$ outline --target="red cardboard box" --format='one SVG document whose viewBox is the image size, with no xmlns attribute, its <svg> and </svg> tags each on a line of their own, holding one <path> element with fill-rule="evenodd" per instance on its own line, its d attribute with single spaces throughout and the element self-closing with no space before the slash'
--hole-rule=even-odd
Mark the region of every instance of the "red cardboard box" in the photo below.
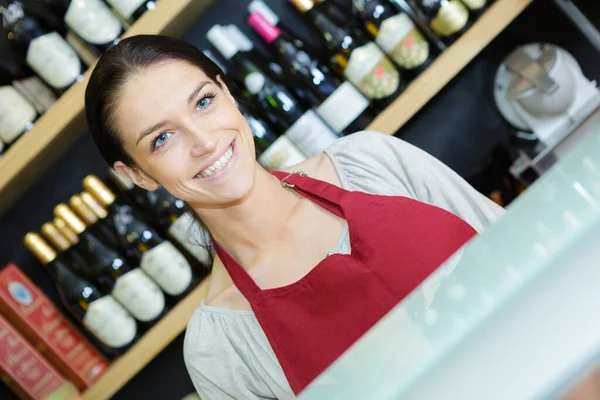
<svg viewBox="0 0 600 400">
<path fill-rule="evenodd" d="M 16 394 L 23 399 L 32 399 L 36 400 L 49 399 L 63 400 L 72 399 L 78 399 L 79 395 L 74 385 L 59 374 L 29 342 L 5 319 L 0 314 L 0 378 L 7 383 Z"/>
<path fill-rule="evenodd" d="M 10 264 L 0 271 L 0 311 L 21 334 L 31 342 L 61 373 L 81 390 L 83 390 L 97 380 L 108 366 L 108 362 L 78 331 L 55 306 L 27 277 L 16 265 Z"/>
</svg>

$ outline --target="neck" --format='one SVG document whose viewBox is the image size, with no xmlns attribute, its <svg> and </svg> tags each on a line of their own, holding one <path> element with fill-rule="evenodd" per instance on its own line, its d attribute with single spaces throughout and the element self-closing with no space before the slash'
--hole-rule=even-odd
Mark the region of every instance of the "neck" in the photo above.
<svg viewBox="0 0 600 400">
<path fill-rule="evenodd" d="M 289 222 L 301 204 L 301 196 L 289 189 L 284 188 L 278 178 L 258 166 L 256 170 L 254 187 L 246 197 L 233 205 L 223 208 L 215 209 L 195 208 L 194 210 L 208 229 L 216 242 L 242 265 L 249 267 L 277 247 L 279 242 L 289 227 Z"/>
</svg>

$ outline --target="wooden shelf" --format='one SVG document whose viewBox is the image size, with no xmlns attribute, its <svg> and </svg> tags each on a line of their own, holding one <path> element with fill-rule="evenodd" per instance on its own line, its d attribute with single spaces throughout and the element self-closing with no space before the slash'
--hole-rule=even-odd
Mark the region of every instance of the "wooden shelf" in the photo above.
<svg viewBox="0 0 600 400">
<path fill-rule="evenodd" d="M 367 128 L 389 134 L 394 134 L 454 77 L 512 21 L 534 0 L 497 0 L 494 4 L 480 17 L 472 27 L 444 52 L 422 73 L 418 76 L 398 98 L 382 112 L 376 118 Z"/>
<path fill-rule="evenodd" d="M 65 93 L 58 100 L 44 115 L 37 120 L 33 129 L 18 140 L 0 160 L 0 214 L 4 212 L 55 160 L 67 150 L 72 143 L 86 128 L 84 112 L 84 93 L 92 68 L 84 74 L 84 80 L 75 84 Z M 126 37 L 140 34 L 155 34 L 178 35 L 184 32 L 214 0 L 168 0 L 157 2 L 157 9 L 145 13 L 122 37 Z"/>
<path fill-rule="evenodd" d="M 129 381 L 181 333 L 185 330 L 187 323 L 206 294 L 209 279 L 205 279 L 201 284 L 175 306 L 165 317 L 150 330 L 127 352 L 112 363 L 99 380 L 86 390 L 81 397 L 85 400 L 98 400 L 109 399 Z"/>
</svg>

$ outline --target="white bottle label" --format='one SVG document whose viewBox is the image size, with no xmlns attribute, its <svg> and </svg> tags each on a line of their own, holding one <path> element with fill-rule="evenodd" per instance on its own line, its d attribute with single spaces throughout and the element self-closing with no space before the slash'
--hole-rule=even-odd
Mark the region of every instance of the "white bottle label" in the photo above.
<svg viewBox="0 0 600 400">
<path fill-rule="evenodd" d="M 81 69 L 81 64 L 76 53 L 60 35 L 56 32 L 52 32 L 37 38 L 30 42 L 26 57 L 28 65 L 41 77 L 49 84 L 53 87 L 59 89 L 65 88 L 74 82 L 80 77 Z"/>
<path fill-rule="evenodd" d="M 369 106 L 369 100 L 364 96 L 348 81 L 344 81 L 320 106 L 316 108 L 316 113 L 337 132 L 342 132 Z"/>
<path fill-rule="evenodd" d="M 443 3 L 436 16 L 430 23 L 430 26 L 434 32 L 443 37 L 449 36 L 461 30 L 467 23 L 469 16 L 467 8 L 458 0 L 449 0 Z"/>
<path fill-rule="evenodd" d="M 124 19 L 129 20 L 133 14 L 146 0 L 107 0 L 110 5 L 114 8 L 116 12 L 120 14 Z"/>
<path fill-rule="evenodd" d="M 284 135 L 282 135 L 269 146 L 260 156 L 258 160 L 261 165 L 267 169 L 276 170 L 292 166 L 297 164 L 306 160 L 306 156 Z"/>
<path fill-rule="evenodd" d="M 120 348 L 126 346 L 134 339 L 137 332 L 137 326 L 135 321 L 119 303 L 111 295 L 107 295 L 89 304 L 83 320 L 83 325 L 102 342 L 108 346 L 114 348 Z"/>
<path fill-rule="evenodd" d="M 174 296 L 181 294 L 191 285 L 192 273 L 191 267 L 183 255 L 168 241 L 165 241 L 144 253 L 140 265 L 143 270 L 167 293 Z"/>
<path fill-rule="evenodd" d="M 308 157 L 312 157 L 322 152 L 334 142 L 338 137 L 313 110 L 308 110 L 290 127 L 286 130 L 285 135 Z"/>
<path fill-rule="evenodd" d="M 65 16 L 65 21 L 68 26 L 84 40 L 89 43 L 101 45 L 112 42 L 119 37 L 122 29 L 120 21 L 115 17 L 107 6 L 99 0 L 72 0 Z"/>
<path fill-rule="evenodd" d="M 16 89 L 9 85 L 0 88 L 0 141 L 8 144 L 15 140 L 22 132 L 31 128 L 37 114 L 34 108 Z"/>
<path fill-rule="evenodd" d="M 49 87 L 37 76 L 32 76 L 17 81 L 13 81 L 13 85 L 37 110 L 39 114 L 42 114 L 52 106 L 56 100 L 56 97 Z"/>
<path fill-rule="evenodd" d="M 486 5 L 487 1 L 488 0 L 462 0 L 463 3 L 470 9 L 475 11 L 478 10 Z"/>
<path fill-rule="evenodd" d="M 192 227 L 196 222 L 195 218 L 187 212 L 179 217 L 176 221 L 172 223 L 167 232 L 179 243 L 195 258 L 204 265 L 209 265 L 210 263 L 211 255 L 207 249 L 210 243 L 203 243 L 204 238 L 197 234 L 200 228 L 198 226 Z"/>
<path fill-rule="evenodd" d="M 382 23 L 376 38 L 376 43 L 399 65 L 408 69 L 416 67 L 426 61 L 429 56 L 429 44 L 406 13 L 401 13 L 386 20 Z"/>
<path fill-rule="evenodd" d="M 138 267 L 118 278 L 112 292 L 112 296 L 118 301 L 137 319 L 144 322 L 151 321 L 158 317 L 165 307 L 165 299 L 163 294 L 159 287 Z"/>
<path fill-rule="evenodd" d="M 384 98 L 394 93 L 398 88 L 400 84 L 400 79 L 399 72 L 376 44 L 372 42 L 370 42 L 354 50 L 349 58 L 347 66 L 344 72 L 345 77 L 351 82 L 365 95 L 369 98 L 376 99 Z"/>
</svg>

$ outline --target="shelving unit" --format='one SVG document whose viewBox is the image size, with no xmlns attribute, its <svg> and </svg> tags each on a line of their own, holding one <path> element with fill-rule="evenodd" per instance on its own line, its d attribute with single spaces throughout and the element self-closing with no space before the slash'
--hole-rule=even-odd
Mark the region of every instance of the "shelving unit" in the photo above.
<svg viewBox="0 0 600 400">
<path fill-rule="evenodd" d="M 129 350 L 115 361 L 111 365 L 101 378 L 84 392 L 82 396 L 84 400 L 101 400 L 110 398 L 130 380 L 180 334 L 184 331 L 188 321 L 206 293 L 208 285 L 208 280 L 204 280 L 201 284 L 182 300 L 158 323 L 149 331 Z"/>
<path fill-rule="evenodd" d="M 413 116 L 475 57 L 482 50 L 534 0 L 497 0 L 476 22 L 472 27 L 436 59 L 434 63 L 418 76 L 400 96 L 381 113 L 377 117 L 367 128 L 392 135 L 399 129 Z"/>
<path fill-rule="evenodd" d="M 34 128 L 15 143 L 0 160 L 0 214 L 7 210 L 10 206 L 59 156 L 63 154 L 80 134 L 85 131 L 84 100 L 85 86 L 93 69 L 89 67 L 82 82 L 78 82 L 59 98 L 52 108 L 36 121 Z M 156 10 L 145 13 L 122 37 L 126 37 L 140 34 L 163 34 L 176 36 L 182 34 L 215 0 L 169 0 L 157 2 Z"/>
</svg>

